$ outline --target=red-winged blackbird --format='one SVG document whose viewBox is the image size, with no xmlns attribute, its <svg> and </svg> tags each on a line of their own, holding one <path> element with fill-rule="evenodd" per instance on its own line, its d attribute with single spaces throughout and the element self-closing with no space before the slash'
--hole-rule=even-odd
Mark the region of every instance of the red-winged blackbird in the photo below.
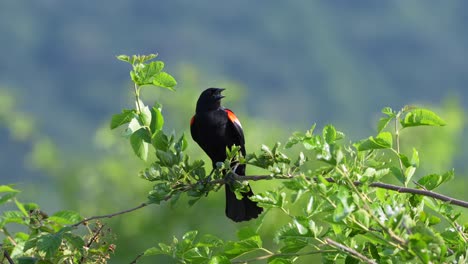
<svg viewBox="0 0 468 264">
<path fill-rule="evenodd" d="M 221 106 L 221 99 L 225 97 L 220 93 L 226 89 L 216 88 L 207 88 L 200 96 L 197 102 L 195 115 L 192 118 L 190 124 L 192 137 L 207 154 L 210 158 L 214 169 L 217 162 L 224 162 L 227 157 L 226 152 L 226 148 L 235 145 L 240 146 L 242 155 L 246 155 L 244 135 L 242 127 L 238 119 L 232 111 Z M 227 184 L 225 187 L 226 195 L 226 208 L 225 210 L 226 216 L 236 222 L 247 221 L 257 217 L 264 210 L 255 203 L 248 198 L 254 195 L 251 190 L 243 194 L 243 198 L 239 201 L 233 192 Z M 239 175 L 245 175 L 245 164 L 238 165 L 235 172 Z"/>
</svg>

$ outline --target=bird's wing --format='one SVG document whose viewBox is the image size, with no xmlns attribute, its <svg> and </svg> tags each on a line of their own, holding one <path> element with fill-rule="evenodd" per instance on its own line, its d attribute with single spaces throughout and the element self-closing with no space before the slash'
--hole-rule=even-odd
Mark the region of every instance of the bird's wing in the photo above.
<svg viewBox="0 0 468 264">
<path fill-rule="evenodd" d="M 195 123 L 195 116 L 193 116 L 190 121 L 190 126 L 192 139 L 197 142 L 198 138 L 198 133 L 197 133 L 198 131 L 195 126 L 197 126 L 193 123 Z"/>
<path fill-rule="evenodd" d="M 228 109 L 224 109 L 224 110 L 227 114 L 228 118 L 228 130 L 234 140 L 234 144 L 240 146 L 241 148 L 241 152 L 244 156 L 246 154 L 245 147 L 245 142 L 243 130 L 242 126 L 239 120 L 236 116 L 232 111 Z"/>
</svg>

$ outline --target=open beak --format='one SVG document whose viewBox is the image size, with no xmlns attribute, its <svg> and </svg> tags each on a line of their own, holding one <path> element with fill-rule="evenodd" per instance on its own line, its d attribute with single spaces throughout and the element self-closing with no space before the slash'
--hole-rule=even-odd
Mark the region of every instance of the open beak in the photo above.
<svg viewBox="0 0 468 264">
<path fill-rule="evenodd" d="M 226 89 L 222 88 L 218 88 L 217 90 L 218 92 L 216 96 L 216 99 L 219 100 L 225 97 L 226 96 L 224 96 L 220 93 Z"/>
</svg>

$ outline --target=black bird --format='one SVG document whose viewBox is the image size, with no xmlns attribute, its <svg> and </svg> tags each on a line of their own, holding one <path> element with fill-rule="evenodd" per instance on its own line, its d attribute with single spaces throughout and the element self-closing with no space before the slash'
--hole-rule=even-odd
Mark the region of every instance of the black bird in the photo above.
<svg viewBox="0 0 468 264">
<path fill-rule="evenodd" d="M 197 102 L 195 115 L 191 118 L 190 125 L 192 138 L 194 139 L 210 158 L 214 169 L 217 162 L 224 162 L 227 157 L 226 152 L 226 147 L 230 148 L 234 145 L 240 146 L 242 155 L 246 154 L 243 129 L 239 120 L 232 111 L 221 106 L 221 99 L 225 97 L 220 93 L 226 89 L 218 88 L 209 88 L 202 92 Z M 238 200 L 228 184 L 225 186 L 226 198 L 226 206 L 225 210 L 226 216 L 236 222 L 247 221 L 256 218 L 264 210 L 256 204 L 248 198 L 254 195 L 251 190 L 243 194 L 242 200 Z M 237 166 L 235 173 L 239 175 L 245 175 L 245 164 L 241 164 Z"/>
</svg>

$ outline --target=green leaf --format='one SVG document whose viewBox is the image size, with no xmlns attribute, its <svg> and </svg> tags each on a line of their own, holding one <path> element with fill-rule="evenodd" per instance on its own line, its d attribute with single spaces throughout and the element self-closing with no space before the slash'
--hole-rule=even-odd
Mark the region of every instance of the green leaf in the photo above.
<svg viewBox="0 0 468 264">
<path fill-rule="evenodd" d="M 28 217 L 29 215 L 29 214 L 25 208 L 23 204 L 16 199 L 14 199 L 16 205 L 18 209 L 22 212 L 25 217 Z"/>
<path fill-rule="evenodd" d="M 164 63 L 161 61 L 154 61 L 144 65 L 144 67 L 140 70 L 140 74 L 141 78 L 139 81 L 138 85 L 143 86 L 141 85 L 152 84 L 155 78 L 161 71 L 164 67 Z"/>
<path fill-rule="evenodd" d="M 150 135 L 149 137 L 148 132 L 145 128 L 141 128 L 138 130 L 130 136 L 130 142 L 135 154 L 141 159 L 145 161 L 147 160 L 149 142 L 151 142 Z"/>
<path fill-rule="evenodd" d="M 5 192 L 12 192 L 17 193 L 21 191 L 14 189 L 11 187 L 7 185 L 0 185 L 0 193 Z"/>
<path fill-rule="evenodd" d="M 183 253 L 183 259 L 189 263 L 196 264 L 205 264 L 208 260 L 210 256 L 210 249 L 206 247 L 197 247 L 189 249 Z"/>
<path fill-rule="evenodd" d="M 198 241 L 197 246 L 215 247 L 222 246 L 224 241 L 215 236 L 210 234 L 206 234 Z"/>
<path fill-rule="evenodd" d="M 130 110 L 124 109 L 122 113 L 113 115 L 111 120 L 110 127 L 112 129 L 114 129 L 124 124 L 129 123 L 136 114 L 135 110 Z"/>
<path fill-rule="evenodd" d="M 274 257 L 272 257 L 268 259 L 267 263 L 270 264 L 292 264 L 293 262 L 292 260 L 284 258 Z"/>
<path fill-rule="evenodd" d="M 1 196 L 0 197 L 0 205 L 1 205 L 7 202 L 13 198 L 19 193 L 16 192 L 9 192 L 11 193 L 7 193 Z"/>
<path fill-rule="evenodd" d="M 439 185 L 452 180 L 454 177 L 454 169 L 451 170 L 447 172 L 442 175 L 442 179 Z"/>
<path fill-rule="evenodd" d="M 182 134 L 182 135 L 179 139 L 174 146 L 174 147 L 177 152 L 181 152 L 185 150 L 188 146 L 188 144 L 184 134 Z"/>
<path fill-rule="evenodd" d="M 427 109 L 419 108 L 409 111 L 401 121 L 401 125 L 405 128 L 405 127 L 424 126 L 445 126 L 445 121 L 438 116 L 438 115 L 431 111 Z"/>
<path fill-rule="evenodd" d="M 152 141 L 152 145 L 158 150 L 165 152 L 169 149 L 169 138 L 164 133 L 162 130 L 159 130 L 153 137 Z"/>
<path fill-rule="evenodd" d="M 116 56 L 117 59 L 125 62 L 130 62 L 130 60 L 129 56 L 125 55 L 120 55 Z"/>
<path fill-rule="evenodd" d="M 163 254 L 167 254 L 168 253 L 164 251 L 159 248 L 155 247 L 151 247 L 153 248 L 150 248 L 146 250 L 145 251 L 143 255 L 144 256 L 151 256 Z"/>
<path fill-rule="evenodd" d="M 79 236 L 69 232 L 65 232 L 67 233 L 63 233 L 63 238 L 75 248 L 81 250 L 85 244 L 84 240 Z"/>
<path fill-rule="evenodd" d="M 418 180 L 418 184 L 422 185 L 423 186 L 428 190 L 432 190 L 436 188 L 441 185 L 441 184 L 450 180 L 454 177 L 454 173 L 453 170 L 447 172 L 442 175 L 436 174 L 430 174 L 425 176 Z"/>
<path fill-rule="evenodd" d="M 37 239 L 36 246 L 39 251 L 45 252 L 46 256 L 46 258 L 50 258 L 56 255 L 57 252 L 61 244 L 62 240 L 61 236 L 60 236 L 56 234 L 48 234 L 41 236 Z"/>
<path fill-rule="evenodd" d="M 389 132 L 380 132 L 375 138 L 371 136 L 369 138 L 356 143 L 357 149 L 360 151 L 368 150 L 383 149 L 387 149 L 392 147 L 393 143 L 392 134 Z"/>
<path fill-rule="evenodd" d="M 149 126 L 153 134 L 153 135 L 158 131 L 162 129 L 164 124 L 164 119 L 160 108 L 152 107 L 151 110 L 151 122 Z"/>
<path fill-rule="evenodd" d="M 191 243 L 194 241 L 198 233 L 199 232 L 195 230 L 187 232 L 183 235 L 182 239 L 187 241 Z"/>
<path fill-rule="evenodd" d="M 143 105 L 141 108 L 141 111 L 139 115 L 140 119 L 142 125 L 146 126 L 150 126 L 150 125 L 152 121 L 152 114 L 148 106 Z"/>
<path fill-rule="evenodd" d="M 149 193 L 149 197 L 148 197 L 151 203 L 155 203 L 158 204 L 162 201 L 168 196 L 171 191 L 171 189 L 169 183 L 165 182 L 162 182 L 155 185 L 154 184 L 153 190 Z"/>
<path fill-rule="evenodd" d="M 18 263 L 19 264 L 37 264 L 39 260 L 39 259 L 32 257 L 21 257 L 17 259 Z"/>
<path fill-rule="evenodd" d="M 225 254 L 230 258 L 232 258 L 240 255 L 245 253 L 253 251 L 259 248 L 261 248 L 262 242 L 260 236 L 256 235 L 246 239 L 234 242 L 235 241 L 228 241 L 225 246 L 224 251 Z"/>
<path fill-rule="evenodd" d="M 237 236 L 239 240 L 247 239 L 258 235 L 255 230 L 255 229 L 251 228 L 253 227 L 247 226 L 242 228 L 237 231 Z"/>
<path fill-rule="evenodd" d="M 4 211 L 2 216 L 3 218 L 3 222 L 6 223 L 13 223 L 24 224 L 26 221 L 26 219 L 23 213 L 19 211 Z"/>
<path fill-rule="evenodd" d="M 441 181 L 442 177 L 440 175 L 436 174 L 430 174 L 428 175 L 427 175 L 418 180 L 418 184 L 419 184 L 425 187 L 426 189 L 431 190 L 437 187 Z"/>
<path fill-rule="evenodd" d="M 322 133 L 323 137 L 328 144 L 333 144 L 336 140 L 336 134 L 337 134 L 335 129 L 332 125 L 328 125 L 326 126 L 325 126 Z"/>
<path fill-rule="evenodd" d="M 213 259 L 212 257 L 208 263 L 209 264 L 229 264 L 231 263 L 227 257 L 225 256 L 214 256 Z"/>
<path fill-rule="evenodd" d="M 383 117 L 379 119 L 377 127 L 377 132 L 379 133 L 383 131 L 387 126 L 393 118 L 394 117 Z"/>
<path fill-rule="evenodd" d="M 64 211 L 59 211 L 55 213 L 51 216 L 50 215 L 49 220 L 64 225 L 73 224 L 78 222 L 82 220 L 83 218 L 76 212 L 69 210 L 62 210 Z"/>
<path fill-rule="evenodd" d="M 157 86 L 169 89 L 173 91 L 174 91 L 173 87 L 177 85 L 177 83 L 175 79 L 169 74 L 165 72 L 159 72 L 158 74 L 154 75 L 154 77 L 153 84 Z"/>
<path fill-rule="evenodd" d="M 294 219 L 293 222 L 293 223 L 297 229 L 297 230 L 300 235 L 304 235 L 308 233 L 308 229 L 303 225 L 300 223 L 298 219 Z"/>
<path fill-rule="evenodd" d="M 285 201 L 286 194 L 284 192 L 278 193 L 280 192 L 267 191 L 266 193 L 254 195 L 251 199 L 253 201 L 259 202 L 261 206 L 266 208 L 277 207 L 282 207 Z"/>
</svg>

